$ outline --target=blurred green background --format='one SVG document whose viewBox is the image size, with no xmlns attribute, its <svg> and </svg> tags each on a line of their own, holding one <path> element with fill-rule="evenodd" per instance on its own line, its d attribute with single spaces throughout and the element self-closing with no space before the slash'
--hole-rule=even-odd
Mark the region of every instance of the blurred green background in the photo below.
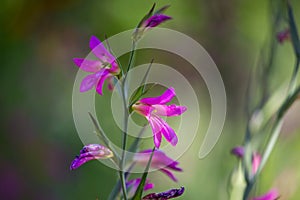
<svg viewBox="0 0 300 200">
<path fill-rule="evenodd" d="M 0 172 L 0 199 L 97 199 L 106 199 L 117 178 L 117 173 L 99 162 L 91 162 L 75 171 L 69 171 L 69 164 L 83 146 L 76 132 L 72 116 L 72 88 L 78 68 L 72 62 L 72 57 L 84 57 L 89 51 L 88 42 L 91 35 L 96 35 L 104 41 L 104 34 L 110 36 L 135 27 L 155 1 L 147 0 L 92 0 L 88 1 L 78 0 L 45 0 L 41 1 L 27 0 L 2 0 L 0 11 L 0 36 L 2 69 L 0 81 L 1 85 L 1 124 L 0 147 L 1 151 Z M 162 26 L 185 33 L 199 42 L 209 53 L 219 68 L 225 84 L 228 101 L 228 113 L 223 133 L 214 150 L 203 160 L 198 160 L 198 152 L 203 135 L 199 134 L 192 146 L 179 160 L 184 173 L 175 173 L 180 182 L 174 183 L 165 176 L 158 176 L 159 172 L 149 174 L 156 186 L 155 191 L 162 191 L 173 187 L 186 186 L 186 193 L 179 199 L 227 199 L 227 184 L 229 175 L 237 161 L 229 152 L 232 147 L 242 143 L 246 121 L 244 110 L 245 92 L 248 77 L 257 60 L 261 48 L 269 33 L 270 23 L 269 1 L 253 0 L 215 0 L 211 1 L 197 0 L 163 0 L 157 1 L 158 7 L 171 3 L 171 7 L 166 13 L 175 19 Z M 295 104 L 287 116 L 283 131 L 275 150 L 259 181 L 257 193 L 262 194 L 274 186 L 280 191 L 281 199 L 300 199 L 300 166 L 299 153 L 300 149 L 299 112 L 299 105 Z M 279 47 L 276 60 L 276 70 L 270 75 L 275 89 L 290 77 L 294 61 L 292 45 L 288 42 Z M 199 133 L 204 133 L 207 128 L 210 116 L 210 103 L 204 82 L 199 81 L 199 89 L 204 92 L 201 101 L 201 121 Z M 292 2 L 298 25 L 300 24 L 300 3 L 296 0 Z M 149 62 L 148 56 L 142 54 L 138 62 Z M 196 78 L 190 73 L 191 79 Z"/>
</svg>

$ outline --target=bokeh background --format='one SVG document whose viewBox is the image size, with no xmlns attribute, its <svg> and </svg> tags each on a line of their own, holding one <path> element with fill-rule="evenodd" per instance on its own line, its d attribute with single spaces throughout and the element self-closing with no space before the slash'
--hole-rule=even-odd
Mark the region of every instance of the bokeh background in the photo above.
<svg viewBox="0 0 300 200">
<path fill-rule="evenodd" d="M 0 148 L 1 152 L 0 169 L 0 199 L 50 199 L 106 199 L 117 179 L 117 173 L 99 162 L 91 162 L 75 171 L 69 171 L 69 164 L 83 146 L 77 134 L 72 117 L 72 93 L 73 85 L 78 68 L 72 62 L 72 57 L 85 57 L 89 51 L 88 42 L 91 35 L 97 35 L 102 41 L 105 35 L 110 36 L 135 27 L 155 1 L 143 0 L 92 0 L 88 1 L 78 0 L 45 0 L 41 1 L 27 0 L 2 0 L 0 11 L 0 35 L 2 71 L 0 75 L 1 93 L 0 97 L 1 113 L 1 123 Z M 213 151 L 203 160 L 198 159 L 198 150 L 210 118 L 209 99 L 204 82 L 199 81 L 199 90 L 203 91 L 201 102 L 201 120 L 199 134 L 191 147 L 179 160 L 185 172 L 176 174 L 180 182 L 174 183 L 166 177 L 160 176 L 159 172 L 149 174 L 156 185 L 155 191 L 162 191 L 173 187 L 186 186 L 186 193 L 179 199 L 227 199 L 227 185 L 229 176 L 237 161 L 229 152 L 232 147 L 242 143 L 245 130 L 246 120 L 244 111 L 245 93 L 248 77 L 256 62 L 262 46 L 270 34 L 270 10 L 269 1 L 253 0 L 216 0 L 212 1 L 196 0 L 167 0 L 157 1 L 158 7 L 171 3 L 171 8 L 166 12 L 175 19 L 162 26 L 185 33 L 199 42 L 209 53 L 216 63 L 222 75 L 226 89 L 228 101 L 228 110 L 226 122 L 222 136 Z M 281 192 L 281 199 L 300 199 L 300 162 L 299 157 L 300 145 L 299 116 L 300 106 L 296 102 L 287 115 L 284 127 L 274 152 L 259 181 L 257 193 L 262 194 L 274 186 Z M 276 69 L 270 74 L 274 90 L 287 80 L 291 75 L 294 59 L 291 43 L 287 42 L 279 47 L 276 56 Z M 300 3 L 295 0 L 291 2 L 295 11 L 297 23 L 300 26 Z M 141 54 L 137 62 L 150 62 L 146 52 Z M 160 60 L 168 62 L 168 55 L 162 55 Z M 100 115 L 104 115 L 110 110 L 103 110 Z M 106 119 L 105 124 L 109 127 L 111 122 Z M 194 80 L 192 72 L 189 79 Z M 188 67 L 185 73 L 189 74 Z"/>
</svg>

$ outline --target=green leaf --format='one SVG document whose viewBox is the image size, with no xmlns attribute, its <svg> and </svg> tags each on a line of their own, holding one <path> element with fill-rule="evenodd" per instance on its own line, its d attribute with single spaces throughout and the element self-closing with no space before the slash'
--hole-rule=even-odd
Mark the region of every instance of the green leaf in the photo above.
<svg viewBox="0 0 300 200">
<path fill-rule="evenodd" d="M 164 6 L 155 12 L 154 14 L 160 14 L 166 11 L 171 5 L 167 5 L 165 6 Z"/>
<path fill-rule="evenodd" d="M 151 17 L 153 14 L 154 8 L 155 10 L 156 3 L 154 3 L 152 7 L 148 13 L 144 16 L 137 26 L 137 28 L 140 28 L 144 21 Z"/>
<path fill-rule="evenodd" d="M 139 185 L 134 196 L 133 196 L 132 200 L 141 200 L 142 198 L 143 191 L 146 180 L 152 159 L 154 151 L 155 151 L 155 146 L 153 149 L 147 165 L 144 172 Z"/>
<path fill-rule="evenodd" d="M 100 128 L 97 122 L 97 121 L 89 111 L 88 113 L 94 125 L 96 134 L 97 135 L 99 139 L 103 141 L 107 147 L 111 149 L 117 159 L 120 160 L 120 156 L 119 155 L 116 151 L 112 146 L 111 144 L 110 146 L 110 142 L 108 138 Z"/>
</svg>

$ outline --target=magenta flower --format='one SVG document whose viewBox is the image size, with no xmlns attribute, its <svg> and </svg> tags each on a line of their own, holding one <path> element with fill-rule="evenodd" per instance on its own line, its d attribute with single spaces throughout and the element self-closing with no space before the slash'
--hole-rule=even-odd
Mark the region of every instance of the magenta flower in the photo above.
<svg viewBox="0 0 300 200">
<path fill-rule="evenodd" d="M 271 190 L 265 194 L 264 195 L 252 198 L 251 200 L 275 200 L 279 199 L 279 195 L 277 190 L 273 189 Z"/>
<path fill-rule="evenodd" d="M 89 45 L 93 53 L 99 60 L 90 60 L 82 58 L 73 58 L 74 63 L 84 71 L 92 73 L 92 74 L 86 76 L 82 81 L 80 87 L 80 92 L 85 92 L 95 87 L 97 92 L 102 96 L 102 92 L 103 84 L 107 78 L 109 81 L 108 89 L 112 89 L 111 83 L 114 76 L 120 74 L 120 69 L 116 61 L 116 59 L 110 52 L 106 50 L 104 46 L 98 38 L 93 35 L 90 40 L 90 44 Z"/>
<path fill-rule="evenodd" d="M 184 192 L 184 187 L 182 187 L 178 189 L 172 189 L 164 192 L 158 193 L 152 193 L 145 196 L 144 196 L 142 200 L 165 200 L 175 198 L 181 196 Z"/>
<path fill-rule="evenodd" d="M 177 166 L 179 163 L 166 155 L 163 151 L 159 150 L 155 150 L 153 154 L 151 165 L 151 168 L 155 169 L 159 169 L 161 172 L 165 174 L 174 181 L 177 182 L 177 179 L 171 171 L 171 170 L 180 172 L 183 170 Z M 150 149 L 142 151 L 135 155 L 134 160 L 137 164 L 139 164 L 143 166 L 146 166 L 148 162 L 152 152 L 152 149 Z"/>
<path fill-rule="evenodd" d="M 162 136 L 163 134 L 165 138 L 171 145 L 176 146 L 178 139 L 174 131 L 160 116 L 168 116 L 168 117 L 181 115 L 182 113 L 186 111 L 186 107 L 182 106 L 178 106 L 174 104 L 170 105 L 166 105 L 166 103 L 170 102 L 176 94 L 174 88 L 168 88 L 162 95 L 157 97 L 153 97 L 145 98 L 141 99 L 134 104 L 132 108 L 138 113 L 146 117 L 152 129 L 155 147 L 159 148 L 161 143 Z"/>
<path fill-rule="evenodd" d="M 80 151 L 80 155 L 75 157 L 75 158 L 71 164 L 70 166 L 70 170 L 74 170 L 76 169 L 85 163 L 91 160 L 100 159 L 104 159 L 113 157 L 113 154 L 111 150 L 106 147 L 99 144 L 89 144 L 85 146 L 84 146 L 82 150 Z"/>
<path fill-rule="evenodd" d="M 289 29 L 285 29 L 285 30 L 278 32 L 276 36 L 279 43 L 281 44 L 285 42 L 286 40 L 290 39 L 290 31 Z"/>
<path fill-rule="evenodd" d="M 128 196 L 133 196 L 135 193 L 140 183 L 141 179 L 142 178 L 137 178 L 126 182 L 126 187 L 128 191 Z M 146 182 L 144 186 L 144 191 L 150 190 L 150 189 L 154 188 L 154 184 L 152 183 L 147 179 L 146 178 Z"/>
<path fill-rule="evenodd" d="M 163 14 L 155 14 L 149 18 L 145 20 L 141 27 L 142 28 L 151 28 L 155 27 L 168 20 L 172 19 L 171 17 Z"/>
</svg>

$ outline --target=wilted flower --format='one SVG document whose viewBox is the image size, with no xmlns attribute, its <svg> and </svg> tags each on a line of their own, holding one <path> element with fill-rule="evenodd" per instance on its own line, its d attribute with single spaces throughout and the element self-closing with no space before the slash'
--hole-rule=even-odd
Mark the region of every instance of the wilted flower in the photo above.
<svg viewBox="0 0 300 200">
<path fill-rule="evenodd" d="M 70 166 L 70 170 L 74 170 L 76 169 L 85 163 L 91 160 L 100 159 L 106 159 L 114 156 L 111 150 L 106 147 L 99 144 L 89 144 L 85 146 L 84 146 L 82 150 L 80 151 L 80 155 L 75 157 L 75 158 L 71 164 Z"/>
<path fill-rule="evenodd" d="M 178 139 L 174 131 L 160 116 L 178 116 L 182 114 L 182 113 L 186 111 L 186 107 L 182 106 L 178 106 L 174 104 L 170 105 L 166 105 L 166 103 L 170 102 L 176 94 L 174 88 L 168 88 L 161 96 L 155 97 L 143 98 L 138 101 L 134 104 L 132 108 L 138 113 L 146 117 L 149 122 L 153 132 L 154 143 L 157 148 L 159 148 L 161 143 L 162 133 L 166 139 L 170 144 L 174 146 L 178 143 Z"/>
<path fill-rule="evenodd" d="M 281 44 L 287 40 L 290 39 L 290 31 L 289 29 L 285 29 L 285 30 L 278 32 L 276 36 L 279 43 L 281 43 Z"/>
<path fill-rule="evenodd" d="M 184 187 L 182 187 L 178 189 L 172 189 L 164 192 L 158 193 L 152 193 L 145 196 L 144 196 L 142 200 L 165 200 L 175 198 L 181 196 L 184 192 Z"/>
<path fill-rule="evenodd" d="M 90 60 L 82 58 L 73 58 L 74 63 L 84 71 L 94 73 L 86 76 L 82 81 L 80 87 L 80 92 L 85 92 L 91 89 L 95 86 L 97 92 L 102 96 L 102 88 L 105 80 L 109 78 L 109 83 L 108 88 L 112 90 L 112 82 L 113 76 L 120 74 L 120 69 L 116 61 L 116 58 L 108 51 L 97 37 L 92 36 L 90 40 L 90 44 L 89 45 L 93 53 L 99 60 Z"/>
<path fill-rule="evenodd" d="M 133 196 L 135 193 L 141 181 L 141 178 L 137 178 L 126 182 L 126 187 L 128 192 L 128 196 Z M 147 179 L 146 180 L 144 187 L 144 191 L 149 190 L 153 188 L 154 188 L 154 184 L 152 183 Z"/>
<path fill-rule="evenodd" d="M 133 35 L 133 39 L 136 41 L 141 38 L 141 37 L 144 33 L 146 31 L 149 29 L 153 28 L 168 20 L 172 19 L 172 17 L 162 14 L 169 6 L 165 6 L 161 8 L 153 14 L 153 11 L 155 7 L 155 4 L 154 4 L 150 11 L 142 20 L 137 27 Z"/>
<path fill-rule="evenodd" d="M 163 173 L 170 177 L 173 181 L 177 182 L 177 179 L 171 171 L 171 170 L 178 171 L 182 172 L 182 169 L 177 166 L 179 163 L 166 155 L 163 151 L 159 150 L 155 150 L 153 153 L 151 164 L 151 168 L 156 169 L 158 169 Z M 146 166 L 152 153 L 152 149 L 150 149 L 142 151 L 135 155 L 134 160 L 136 163 L 141 165 Z"/>
<path fill-rule="evenodd" d="M 273 189 L 271 190 L 265 194 L 264 195 L 252 198 L 251 200 L 275 200 L 279 199 L 279 195 L 277 190 Z"/>
</svg>

